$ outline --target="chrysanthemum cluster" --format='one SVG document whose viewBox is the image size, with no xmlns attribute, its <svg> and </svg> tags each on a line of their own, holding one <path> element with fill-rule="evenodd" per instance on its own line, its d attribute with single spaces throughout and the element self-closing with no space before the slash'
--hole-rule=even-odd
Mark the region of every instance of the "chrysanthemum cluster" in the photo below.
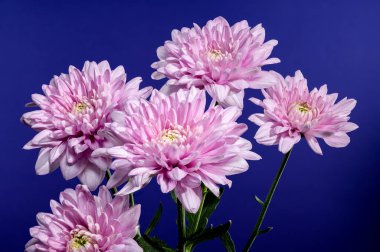
<svg viewBox="0 0 380 252">
<path fill-rule="evenodd" d="M 356 124 L 349 122 L 349 116 L 356 104 L 356 100 L 344 98 L 336 104 L 337 94 L 327 94 L 327 85 L 309 91 L 306 80 L 299 70 L 293 76 L 284 78 L 276 72 L 263 70 L 263 66 L 280 62 L 278 58 L 269 58 L 277 40 L 265 41 L 265 29 L 260 25 L 251 28 L 245 20 L 230 26 L 224 18 L 219 17 L 209 21 L 202 28 L 195 24 L 193 28 L 184 28 L 172 31 L 172 39 L 157 49 L 158 61 L 151 65 L 156 70 L 152 75 L 153 79 L 169 78 L 160 91 L 148 87 L 140 90 L 141 78 L 135 78 L 126 83 L 126 74 L 122 65 L 112 70 L 106 60 L 100 63 L 86 62 L 82 70 L 70 66 L 69 73 L 54 77 L 49 84 L 42 87 L 44 95 L 33 94 L 31 106 L 38 106 L 39 110 L 26 112 L 21 120 L 39 133 L 23 147 L 27 149 L 41 148 L 35 167 L 37 174 L 44 175 L 52 172 L 59 167 L 65 179 L 79 178 L 82 184 L 73 189 L 67 189 L 61 193 L 60 202 L 51 201 L 51 213 L 39 213 L 37 217 L 38 225 L 30 229 L 32 239 L 26 244 L 25 251 L 30 252 L 100 252 L 143 251 L 136 241 L 148 239 L 146 246 L 153 246 L 147 232 L 141 237 L 139 231 L 140 205 L 133 206 L 133 198 L 131 194 L 141 189 L 155 178 L 163 193 L 173 192 L 178 201 L 178 216 L 185 218 L 176 222 L 183 225 L 179 233 L 186 233 L 186 216 L 196 216 L 183 214 L 183 206 L 188 213 L 196 213 L 197 222 L 191 227 L 192 240 L 186 241 L 186 234 L 179 238 L 179 251 L 190 251 L 201 238 L 209 216 L 201 212 L 207 196 L 212 205 L 207 211 L 216 207 L 221 187 L 233 185 L 229 176 L 245 172 L 249 166 L 248 161 L 262 159 L 259 155 L 253 152 L 251 142 L 241 136 L 249 129 L 246 124 L 236 122 L 242 113 L 245 88 L 261 89 L 264 99 L 250 98 L 252 102 L 263 108 L 263 113 L 252 114 L 248 119 L 260 126 L 254 138 L 261 145 L 277 145 L 287 161 L 292 147 L 303 138 L 316 153 L 323 154 L 316 138 L 322 138 L 328 146 L 345 147 L 351 142 L 347 133 L 359 128 Z M 258 199 L 264 210 L 250 238 L 253 243 L 256 234 L 261 234 L 260 227 L 275 188 L 273 187 L 265 203 Z M 98 196 L 93 196 L 90 191 L 96 190 L 103 181 L 106 173 L 108 182 L 99 188 Z M 212 97 L 211 105 L 206 105 L 206 93 Z M 113 196 L 109 191 L 112 187 L 113 191 L 121 190 Z M 216 230 L 209 229 L 208 239 Z"/>
</svg>

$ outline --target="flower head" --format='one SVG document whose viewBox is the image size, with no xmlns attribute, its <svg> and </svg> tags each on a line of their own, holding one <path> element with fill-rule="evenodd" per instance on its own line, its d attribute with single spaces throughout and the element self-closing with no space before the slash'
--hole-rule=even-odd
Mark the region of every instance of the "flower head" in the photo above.
<svg viewBox="0 0 380 252">
<path fill-rule="evenodd" d="M 205 88 L 210 95 L 220 104 L 224 106 L 236 105 L 242 109 L 243 105 L 244 89 L 249 88 L 263 88 L 271 86 L 275 83 L 275 79 L 268 72 L 260 70 L 263 65 L 278 63 L 280 59 L 274 58 L 268 58 L 277 42 L 276 40 L 271 40 L 264 43 L 265 35 L 265 30 L 260 24 L 251 29 L 245 20 L 237 23 L 230 27 L 229 23 L 222 17 L 218 17 L 213 20 L 208 21 L 206 25 L 202 29 L 195 23 L 193 28 L 182 28 L 181 31 L 177 30 L 172 30 L 172 40 L 167 42 L 156 50 L 159 60 L 151 65 L 157 70 L 152 74 L 152 79 L 161 79 L 165 77 L 169 79 L 161 91 L 167 93 L 183 88 L 189 88 L 193 86 L 200 88 Z"/>
<path fill-rule="evenodd" d="M 150 101 L 130 102 L 126 107 L 125 112 L 114 112 L 112 116 L 114 120 L 110 127 L 115 136 L 124 140 L 124 145 L 107 149 L 99 149 L 92 155 L 99 156 L 110 156 L 116 159 L 111 166 L 115 170 L 107 186 L 112 187 L 124 183 L 128 178 L 128 182 L 118 194 L 122 195 L 131 193 L 140 189 L 155 176 L 162 192 L 167 193 L 173 190 L 188 212 L 196 212 L 200 205 L 202 195 L 201 188 L 201 182 L 216 195 L 220 194 L 218 185 L 226 185 L 231 186 L 231 182 L 226 176 L 241 173 L 249 169 L 246 159 L 253 160 L 261 159 L 258 155 L 250 151 L 252 147 L 250 141 L 240 137 L 247 129 L 247 125 L 235 122 L 242 112 L 235 106 L 224 109 L 220 106 L 211 107 L 205 112 L 206 97 L 205 92 L 193 87 L 187 91 L 182 89 L 177 92 L 167 96 L 155 90 L 152 94 Z"/>
<path fill-rule="evenodd" d="M 133 239 L 137 233 L 139 220 L 141 209 L 140 205 L 129 208 L 129 197 L 118 196 L 112 199 L 111 195 L 105 186 L 100 187 L 98 196 L 93 196 L 87 187 L 83 185 L 78 185 L 75 190 L 71 189 L 67 189 L 60 194 L 60 203 L 52 200 L 50 204 L 52 213 L 37 213 L 38 226 L 30 228 L 30 233 L 33 238 L 25 245 L 25 252 L 49 251 L 60 252 L 98 252 L 102 251 L 107 252 L 130 251 L 138 252 L 143 251 Z"/>
<path fill-rule="evenodd" d="M 98 148 L 113 146 L 113 143 L 102 135 L 105 124 L 110 121 L 110 114 L 113 110 L 122 108 L 126 100 L 149 96 L 151 88 L 138 89 L 142 78 L 134 78 L 126 84 L 126 75 L 121 65 L 112 71 L 107 61 L 97 64 L 93 62 L 86 62 L 82 71 L 72 66 L 69 69 L 69 74 L 62 74 L 53 78 L 49 85 L 42 86 L 45 95 L 36 94 L 32 95 L 33 104 L 41 109 L 26 113 L 22 117 L 22 121 L 39 132 L 35 137 L 24 146 L 25 149 L 41 148 L 36 164 L 36 173 L 40 175 L 48 174 L 60 166 L 64 179 L 71 179 L 77 177 L 93 191 L 100 184 L 104 177 L 105 173 L 111 162 L 110 158 L 97 158 L 91 157 L 91 153 Z"/>
<path fill-rule="evenodd" d="M 359 128 L 356 124 L 349 122 L 349 115 L 356 104 L 356 100 L 346 98 L 335 104 L 338 94 L 327 94 L 327 86 L 323 85 L 320 89 L 315 88 L 309 92 L 307 81 L 303 76 L 301 72 L 297 71 L 294 77 L 289 76 L 284 79 L 279 73 L 271 72 L 277 78 L 278 84 L 262 91 L 265 98 L 263 101 L 253 98 L 249 99 L 254 103 L 264 108 L 264 113 L 259 113 L 251 115 L 249 119 L 260 127 L 255 136 L 258 143 L 266 145 L 279 145 L 279 150 L 284 153 L 288 152 L 294 145 L 300 141 L 301 137 L 305 138 L 311 148 L 318 154 L 323 154 L 316 138 L 322 138 L 326 144 L 332 147 L 344 147 L 349 144 L 350 139 L 347 133 Z"/>
</svg>

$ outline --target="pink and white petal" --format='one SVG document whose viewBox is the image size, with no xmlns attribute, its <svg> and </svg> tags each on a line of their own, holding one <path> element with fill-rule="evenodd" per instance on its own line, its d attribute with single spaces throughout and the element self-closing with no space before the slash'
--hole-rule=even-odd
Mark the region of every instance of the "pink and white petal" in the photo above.
<svg viewBox="0 0 380 252">
<path fill-rule="evenodd" d="M 191 173 L 193 174 L 188 174 L 185 178 L 181 180 L 181 185 L 186 187 L 193 188 L 200 187 L 201 185 L 201 176 L 195 173 Z"/>
<path fill-rule="evenodd" d="M 107 151 L 108 155 L 114 158 L 125 158 L 127 159 L 132 156 L 131 155 L 123 146 L 116 146 L 118 147 L 114 147 L 107 149 Z M 93 155 L 97 156 L 97 154 L 95 154 Z"/>
<path fill-rule="evenodd" d="M 123 229 L 130 230 L 131 232 L 130 234 L 126 234 L 127 236 L 134 237 L 136 234 L 136 228 L 138 225 L 139 220 L 141 213 L 141 205 L 139 204 L 132 207 L 125 212 L 120 215 L 118 219 L 118 220 L 123 227 Z"/>
<path fill-rule="evenodd" d="M 254 161 L 260 160 L 263 158 L 258 154 L 254 152 L 250 151 L 241 151 L 240 156 L 245 159 L 248 160 L 256 160 Z"/>
<path fill-rule="evenodd" d="M 64 178 L 67 180 L 71 179 L 77 176 L 86 168 L 88 161 L 84 158 L 82 158 L 78 160 L 72 164 L 70 164 L 67 162 L 67 158 L 65 156 L 61 159 L 60 164 L 61 172 Z"/>
<path fill-rule="evenodd" d="M 250 97 L 252 98 L 249 98 L 249 102 L 250 101 L 255 104 L 261 107 L 264 107 L 264 105 L 262 101 L 263 100 L 258 99 L 254 97 Z"/>
<path fill-rule="evenodd" d="M 235 106 L 239 108 L 239 109 L 243 109 L 244 105 L 244 90 L 241 91 L 237 93 L 230 92 L 226 98 L 221 102 L 221 105 L 224 107 Z"/>
<path fill-rule="evenodd" d="M 156 71 L 151 74 L 151 78 L 155 80 L 159 80 L 165 78 L 165 75 L 161 73 L 160 73 L 157 71 Z"/>
<path fill-rule="evenodd" d="M 28 150 L 41 147 L 41 144 L 50 140 L 49 136 L 51 135 L 52 131 L 47 129 L 45 129 L 34 136 L 32 140 L 31 140 L 26 144 L 24 145 L 23 149 Z"/>
<path fill-rule="evenodd" d="M 245 89 L 249 87 L 249 83 L 245 80 L 241 79 L 242 80 L 236 80 L 229 82 L 229 84 L 232 88 L 237 90 L 241 90 Z"/>
<path fill-rule="evenodd" d="M 128 170 L 125 171 L 120 169 L 116 169 L 113 173 L 111 177 L 108 181 L 107 184 L 107 188 L 112 188 L 120 185 L 125 182 L 128 178 Z"/>
<path fill-rule="evenodd" d="M 263 65 L 276 64 L 281 62 L 282 61 L 278 58 L 270 58 L 266 60 L 261 64 Z"/>
<path fill-rule="evenodd" d="M 129 180 L 126 184 L 116 195 L 120 195 L 122 196 L 135 192 L 139 190 L 143 187 L 150 182 L 151 178 L 152 177 L 147 174 L 140 174 L 142 175 L 138 175 L 131 178 Z"/>
<path fill-rule="evenodd" d="M 110 252 L 124 252 L 128 251 L 133 252 L 143 252 L 143 250 L 134 239 L 130 238 L 125 240 L 124 240 L 122 244 L 115 244 L 110 247 L 107 251 Z"/>
<path fill-rule="evenodd" d="M 90 157 L 88 161 L 95 165 L 100 169 L 104 171 L 105 171 L 110 168 L 111 160 L 110 158 L 100 157 Z"/>
<path fill-rule="evenodd" d="M 137 92 L 139 89 L 140 83 L 142 82 L 142 78 L 140 77 L 136 77 L 130 80 L 126 83 L 126 90 L 124 90 L 128 93 L 130 93 Z"/>
<path fill-rule="evenodd" d="M 225 164 L 225 174 L 223 175 L 234 175 L 242 173 L 248 170 L 249 166 L 248 162 L 243 158 L 236 156 L 232 161 Z"/>
<path fill-rule="evenodd" d="M 96 165 L 89 162 L 88 162 L 82 173 L 78 175 L 78 177 L 82 184 L 83 184 L 87 185 L 90 190 L 93 191 L 98 187 L 103 180 L 105 176 L 105 171 L 99 169 Z"/>
<path fill-rule="evenodd" d="M 272 131 L 273 123 L 269 122 L 268 122 L 260 126 L 254 137 L 259 144 L 268 145 L 273 145 L 278 144 L 279 140 L 279 136 L 277 135 L 272 133 Z"/>
<path fill-rule="evenodd" d="M 344 98 L 336 104 L 335 104 L 333 108 L 335 112 L 336 113 L 340 115 L 348 115 L 355 107 L 357 103 L 358 102 L 354 99 L 350 99 Z"/>
<path fill-rule="evenodd" d="M 196 213 L 198 210 L 200 206 L 202 195 L 202 191 L 201 187 L 193 188 L 183 187 L 179 185 L 175 188 L 175 193 L 177 197 L 180 201 L 188 213 Z"/>
<path fill-rule="evenodd" d="M 110 116 L 113 122 L 122 123 L 120 124 L 124 123 L 127 116 L 124 111 L 116 111 L 116 110 L 112 112 Z"/>
<path fill-rule="evenodd" d="M 167 173 L 168 177 L 173 180 L 177 181 L 181 181 L 182 179 L 186 177 L 187 173 L 187 172 L 177 167 L 175 167 L 175 168 L 168 172 Z"/>
<path fill-rule="evenodd" d="M 205 85 L 205 88 L 206 90 L 212 98 L 214 98 L 219 102 L 223 102 L 229 94 L 230 90 L 230 88 L 226 85 L 212 84 L 208 84 L 210 85 Z"/>
<path fill-rule="evenodd" d="M 324 137 L 323 139 L 328 146 L 339 148 L 346 147 L 350 142 L 350 138 L 346 133 L 342 132 L 338 132 L 328 136 Z"/>
<path fill-rule="evenodd" d="M 151 94 L 153 89 L 153 87 L 146 87 L 144 88 L 140 90 L 139 89 L 138 96 L 143 99 L 147 99 Z"/>
<path fill-rule="evenodd" d="M 176 187 L 177 183 L 177 182 L 168 178 L 163 174 L 158 174 L 157 177 L 157 182 L 160 186 L 161 190 L 162 193 L 166 193 L 170 192 Z"/>
<path fill-rule="evenodd" d="M 222 121 L 223 123 L 234 122 L 241 116 L 242 112 L 239 108 L 235 106 L 230 106 L 232 107 L 225 108 L 222 113 L 223 114 Z"/>
<path fill-rule="evenodd" d="M 340 127 L 339 130 L 345 132 L 350 132 L 355 130 L 360 127 L 356 124 L 351 122 L 346 122 L 343 124 L 344 125 Z"/>
<path fill-rule="evenodd" d="M 250 88 L 257 89 L 259 89 L 268 88 L 277 84 L 278 82 L 278 81 L 275 75 L 274 75 L 270 72 L 265 71 L 261 71 L 257 73 L 256 73 L 253 80 L 251 81 L 250 82 Z"/>
<path fill-rule="evenodd" d="M 39 153 L 35 166 L 35 170 L 37 175 L 45 175 L 49 173 L 53 170 L 50 165 L 49 159 L 52 148 L 42 148 Z"/>
<path fill-rule="evenodd" d="M 321 155 L 323 154 L 320 146 L 317 140 L 314 136 L 307 134 L 305 134 L 305 138 L 308 144 L 314 152 Z"/>
<path fill-rule="evenodd" d="M 219 186 L 213 181 L 206 176 L 202 176 L 202 183 L 217 197 L 221 196 L 220 195 L 220 193 Z"/>
<path fill-rule="evenodd" d="M 159 91 L 164 94 L 169 95 L 176 92 L 182 88 L 186 88 L 186 86 L 184 85 L 174 85 L 167 84 L 163 85 L 161 89 Z"/>
<path fill-rule="evenodd" d="M 248 121 L 249 120 L 259 126 L 261 126 L 266 123 L 269 122 L 270 119 L 265 116 L 267 115 L 260 113 L 255 113 L 257 114 L 252 114 L 252 115 L 248 117 Z"/>
<path fill-rule="evenodd" d="M 301 137 L 300 135 L 297 135 L 293 137 L 287 136 L 281 136 L 279 140 L 279 151 L 285 154 L 288 153 L 293 146 L 300 141 Z"/>
<path fill-rule="evenodd" d="M 110 192 L 107 188 L 106 186 L 102 186 L 99 188 L 98 197 L 102 206 L 105 207 L 105 205 L 111 202 L 112 202 L 112 196 Z"/>
<path fill-rule="evenodd" d="M 108 149 L 106 148 L 99 148 L 95 150 L 91 153 L 91 157 L 108 157 L 110 156 L 108 152 Z"/>
<path fill-rule="evenodd" d="M 66 144 L 67 143 L 63 142 L 62 143 L 57 146 L 56 146 L 51 150 L 49 158 L 49 162 L 52 164 L 56 162 L 63 154 L 66 150 Z"/>
</svg>

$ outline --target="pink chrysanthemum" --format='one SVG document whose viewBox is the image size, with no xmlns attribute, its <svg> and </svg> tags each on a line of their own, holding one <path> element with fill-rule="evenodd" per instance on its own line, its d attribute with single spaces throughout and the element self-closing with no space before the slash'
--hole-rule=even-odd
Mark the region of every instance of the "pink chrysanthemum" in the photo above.
<svg viewBox="0 0 380 252">
<path fill-rule="evenodd" d="M 303 76 L 301 72 L 297 71 L 294 77 L 289 76 L 284 79 L 279 73 L 271 72 L 278 79 L 278 84 L 262 91 L 265 98 L 263 101 L 253 98 L 249 99 L 254 103 L 264 108 L 264 114 L 259 113 L 251 115 L 249 119 L 260 127 L 255 136 L 258 143 L 266 145 L 279 145 L 279 150 L 286 154 L 295 144 L 299 142 L 302 136 L 303 136 L 315 153 L 323 154 L 316 138 L 322 138 L 326 144 L 332 147 L 344 147 L 349 144 L 350 139 L 347 133 L 359 128 L 355 123 L 348 122 L 350 113 L 356 104 L 356 100 L 346 98 L 335 104 L 338 94 L 327 94 L 327 87 L 325 84 L 319 89 L 314 88 L 310 93 L 307 85 L 307 81 Z"/>
<path fill-rule="evenodd" d="M 243 105 L 244 89 L 249 88 L 259 89 L 269 87 L 275 83 L 275 79 L 266 71 L 261 70 L 261 66 L 281 62 L 276 58 L 268 58 L 277 42 L 276 40 L 271 40 L 264 43 L 265 35 L 265 30 L 260 24 L 251 29 L 245 20 L 237 23 L 230 27 L 227 21 L 222 17 L 218 17 L 210 21 L 201 29 L 196 23 L 192 29 L 184 28 L 172 31 L 172 41 L 166 41 L 164 45 L 156 49 L 159 60 L 151 65 L 157 70 L 152 74 L 152 79 L 161 79 L 165 77 L 169 79 L 161 91 L 167 93 L 183 88 L 189 88 L 193 86 L 206 89 L 209 94 L 220 104 L 224 106 L 236 105 L 242 109 Z"/>
<path fill-rule="evenodd" d="M 30 233 L 33 238 L 25 245 L 25 252 L 39 252 L 43 251 L 56 252 L 118 252 L 122 251 L 141 252 L 143 251 L 133 239 L 137 233 L 139 220 L 141 209 L 140 205 L 129 208 L 129 197 L 118 196 L 112 199 L 111 195 L 105 186 L 100 187 L 98 196 L 93 196 L 87 187 L 88 186 L 78 185 L 75 190 L 71 189 L 67 189 L 60 194 L 60 204 L 56 201 L 52 200 L 50 204 L 52 213 L 37 213 L 37 220 L 39 225 L 31 228 Z"/>
<path fill-rule="evenodd" d="M 197 211 L 200 205 L 202 195 L 201 188 L 201 182 L 218 197 L 219 191 L 218 184 L 231 186 L 231 182 L 225 176 L 241 173 L 248 169 L 248 164 L 246 160 L 257 160 L 261 157 L 250 151 L 253 145 L 247 140 L 240 137 L 247 129 L 247 125 L 234 122 L 241 114 L 240 110 L 234 106 L 224 109 L 220 106 L 211 107 L 205 112 L 206 98 L 205 92 L 193 87 L 189 90 L 181 90 L 168 96 L 154 90 L 150 102 L 141 99 L 139 104 L 131 102 L 126 107 L 125 112 L 115 112 L 111 115 L 115 121 L 109 126 L 115 136 L 124 141 L 124 145 L 107 149 L 99 149 L 94 152 L 95 156 L 110 156 L 116 159 L 111 166 L 115 171 L 107 185 L 111 187 L 122 184 L 128 179 L 128 182 L 118 194 L 123 195 L 128 194 L 140 189 L 151 180 L 152 176 L 156 176 L 162 192 L 167 193 L 174 190 L 177 197 L 188 211 L 193 213 Z"/>
<path fill-rule="evenodd" d="M 102 133 L 106 123 L 110 121 L 110 114 L 113 110 L 122 108 L 126 100 L 149 96 L 151 88 L 138 89 L 142 78 L 134 78 L 126 84 L 126 75 L 123 67 L 119 66 L 112 71 L 107 61 L 97 64 L 93 62 L 86 62 L 82 71 L 70 65 L 69 74 L 62 74 L 53 78 L 49 85 L 42 86 L 45 95 L 32 94 L 33 105 L 37 105 L 41 109 L 26 113 L 22 117 L 22 121 L 39 132 L 33 139 L 24 146 L 25 149 L 41 148 L 36 164 L 36 173 L 40 175 L 48 174 L 60 166 L 64 179 L 71 179 L 77 177 L 93 191 L 100 184 L 104 177 L 105 173 L 111 162 L 111 158 L 97 158 L 91 157 L 91 153 L 97 148 L 113 146 L 110 140 L 105 139 Z"/>
</svg>

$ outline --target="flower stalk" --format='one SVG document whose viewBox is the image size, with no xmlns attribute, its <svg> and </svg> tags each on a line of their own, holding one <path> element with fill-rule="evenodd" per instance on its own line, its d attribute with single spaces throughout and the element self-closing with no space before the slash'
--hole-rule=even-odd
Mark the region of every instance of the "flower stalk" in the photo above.
<svg viewBox="0 0 380 252">
<path fill-rule="evenodd" d="M 261 233 L 261 226 L 266 215 L 269 206 L 273 197 L 275 191 L 283 173 L 288 160 L 292 151 L 292 149 L 290 149 L 290 151 L 286 153 L 284 157 L 280 167 L 272 184 L 268 194 L 265 200 L 262 205 L 262 209 L 260 213 L 259 217 L 256 223 L 253 231 L 246 245 L 243 250 L 243 252 L 248 252 L 252 246 L 255 240 Z"/>
<path fill-rule="evenodd" d="M 192 233 L 195 233 L 197 231 L 199 224 L 202 213 L 205 200 L 207 193 L 207 187 L 203 186 L 202 185 L 202 190 L 203 196 L 202 194 L 202 199 L 199 209 L 197 213 L 196 220 L 194 227 L 194 230 L 193 228 Z"/>
<path fill-rule="evenodd" d="M 109 169 L 107 169 L 106 174 L 106 178 L 108 182 L 109 180 L 110 179 L 112 174 L 111 173 Z M 114 196 L 118 191 L 116 187 L 115 187 L 111 189 L 112 195 Z M 131 205 L 132 206 L 135 204 Z"/>
<path fill-rule="evenodd" d="M 185 209 L 182 205 L 180 201 L 177 199 L 177 215 L 178 235 L 178 250 L 181 252 L 185 252 L 186 250 L 186 214 Z"/>
</svg>

